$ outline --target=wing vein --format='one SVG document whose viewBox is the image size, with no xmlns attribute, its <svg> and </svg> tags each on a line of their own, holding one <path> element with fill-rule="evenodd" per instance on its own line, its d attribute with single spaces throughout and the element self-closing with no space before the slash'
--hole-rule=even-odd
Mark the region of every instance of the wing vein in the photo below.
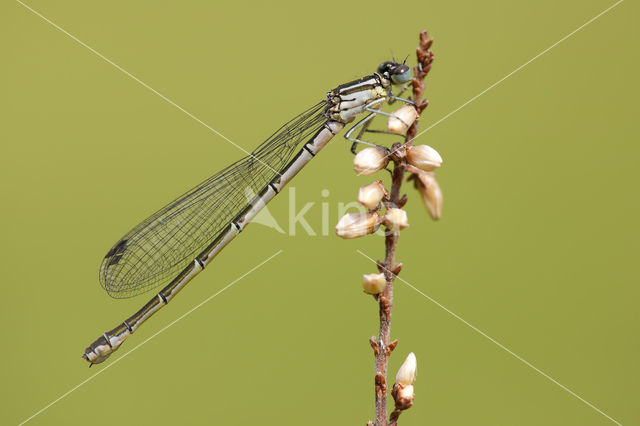
<svg viewBox="0 0 640 426">
<path fill-rule="evenodd" d="M 248 206 L 254 197 L 282 172 L 297 151 L 298 146 L 319 131 L 326 119 L 325 114 L 326 102 L 322 101 L 288 122 L 255 149 L 252 154 L 235 162 L 177 198 L 150 216 L 123 236 L 107 253 L 100 268 L 100 283 L 110 296 L 117 298 L 131 297 L 168 283 L 229 226 L 232 220 Z"/>
</svg>

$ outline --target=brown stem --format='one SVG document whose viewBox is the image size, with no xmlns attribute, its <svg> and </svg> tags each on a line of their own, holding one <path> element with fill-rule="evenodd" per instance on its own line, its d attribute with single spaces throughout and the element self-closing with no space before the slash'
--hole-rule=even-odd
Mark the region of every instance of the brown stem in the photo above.
<svg viewBox="0 0 640 426">
<path fill-rule="evenodd" d="M 397 339 L 389 343 L 391 321 L 393 306 L 393 284 L 396 276 L 400 271 L 402 264 L 396 264 L 396 248 L 400 232 L 387 229 L 385 237 L 385 259 L 383 263 L 378 262 L 378 270 L 385 275 L 387 284 L 385 290 L 377 296 L 379 307 L 380 327 L 377 339 L 373 336 L 370 341 L 376 360 L 375 384 L 376 408 L 375 426 L 396 426 L 401 412 L 409 406 L 401 406 L 397 403 L 387 422 L 387 383 L 388 361 L 391 353 L 397 344 Z M 430 49 L 433 42 L 426 31 L 421 31 L 420 36 L 420 44 L 417 49 L 418 65 L 413 69 L 414 77 L 412 81 L 413 93 L 412 99 L 415 103 L 418 115 L 428 106 L 428 100 L 421 98 L 425 88 L 424 79 L 430 70 L 434 56 Z M 401 196 L 401 189 L 405 171 L 413 166 L 408 165 L 406 161 L 406 149 L 401 143 L 395 143 L 391 148 L 390 160 L 394 163 L 392 174 L 392 184 L 389 197 L 385 204 L 387 208 L 402 208 L 408 199 L 405 195 Z M 409 129 L 405 138 L 405 143 L 411 142 L 417 133 L 418 120 Z M 392 394 L 396 399 L 395 388 Z"/>
<path fill-rule="evenodd" d="M 389 420 L 389 426 L 395 426 L 397 425 L 397 421 L 402 411 L 403 410 L 397 409 L 395 409 L 391 414 Z"/>
<path fill-rule="evenodd" d="M 389 357 L 391 352 L 396 347 L 397 341 L 389 343 L 391 321 L 393 305 L 393 283 L 396 275 L 399 271 L 401 266 L 396 264 L 395 251 L 399 235 L 398 231 L 387 230 L 385 238 L 385 259 L 383 263 L 379 264 L 379 268 L 385 276 L 387 284 L 384 291 L 378 297 L 379 306 L 380 326 L 377 342 L 377 346 L 374 350 L 376 357 L 375 389 L 376 393 L 376 426 L 387 426 L 387 386 L 386 381 Z M 387 208 L 394 208 L 403 203 L 404 199 L 400 194 L 405 169 L 404 156 L 404 150 L 400 149 L 400 144 L 394 144 L 392 152 L 397 151 L 391 158 L 394 164 L 392 175 L 392 184 L 389 199 L 386 204 Z"/>
<path fill-rule="evenodd" d="M 428 31 L 422 30 L 419 37 L 420 43 L 416 50 L 417 56 L 417 64 L 413 69 L 414 77 L 412 81 L 413 96 L 412 99 L 416 105 L 416 108 L 419 116 L 428 105 L 428 99 L 421 99 L 425 88 L 425 78 L 431 69 L 434 58 L 434 53 L 429 49 L 433 43 L 433 38 L 429 37 Z M 416 120 L 409 129 L 406 136 L 406 142 L 409 143 L 415 138 L 419 125 L 419 120 Z"/>
</svg>

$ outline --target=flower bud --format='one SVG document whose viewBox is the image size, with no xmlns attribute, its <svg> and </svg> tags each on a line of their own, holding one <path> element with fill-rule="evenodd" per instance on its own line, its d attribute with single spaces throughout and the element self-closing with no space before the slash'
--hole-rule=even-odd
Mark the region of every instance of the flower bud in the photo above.
<svg viewBox="0 0 640 426">
<path fill-rule="evenodd" d="M 419 145 L 415 146 L 411 146 L 407 148 L 407 159 L 410 164 L 425 171 L 432 171 L 441 166 L 443 160 L 439 153 L 431 147 L 426 145 Z"/>
<path fill-rule="evenodd" d="M 413 400 L 415 396 L 414 390 L 414 386 L 413 385 L 409 385 L 407 386 L 403 386 L 399 387 L 397 394 L 397 399 L 403 401 L 413 401 Z"/>
<path fill-rule="evenodd" d="M 403 230 L 409 226 L 407 215 L 405 211 L 401 209 L 397 208 L 391 208 L 386 211 L 383 219 L 383 223 L 389 228 L 394 231 Z"/>
<path fill-rule="evenodd" d="M 358 202 L 368 209 L 373 211 L 379 205 L 380 201 L 384 198 L 387 193 L 381 180 L 379 180 L 368 185 L 364 186 L 359 189 L 358 196 Z"/>
<path fill-rule="evenodd" d="M 417 361 L 414 353 L 412 351 L 407 357 L 404 362 L 401 366 L 397 373 L 396 378 L 396 384 L 404 386 L 409 386 L 414 384 L 417 374 Z"/>
<path fill-rule="evenodd" d="M 422 172 L 417 175 L 416 186 L 423 200 L 423 202 L 432 219 L 437 220 L 441 217 L 442 212 L 443 196 L 439 185 L 432 173 Z"/>
<path fill-rule="evenodd" d="M 383 273 L 377 274 L 367 274 L 363 275 L 362 284 L 365 293 L 374 295 L 380 293 L 385 290 L 386 284 L 386 279 Z"/>
<path fill-rule="evenodd" d="M 347 239 L 357 238 L 363 236 L 376 232 L 381 222 L 381 219 L 377 212 L 360 212 L 356 213 L 349 213 L 343 216 L 338 223 L 335 230 L 337 235 L 342 238 Z"/>
<path fill-rule="evenodd" d="M 354 158 L 354 169 L 358 175 L 370 175 L 380 170 L 385 168 L 389 161 L 387 152 L 380 148 L 376 147 L 367 147 L 358 153 Z"/>
<path fill-rule="evenodd" d="M 392 113 L 388 120 L 388 128 L 389 132 L 400 135 L 406 135 L 408 130 L 418 117 L 418 114 L 414 106 L 409 104 L 405 104 L 404 106 L 397 110 Z"/>
<path fill-rule="evenodd" d="M 405 410 L 409 409 L 412 405 L 415 397 L 414 388 L 412 385 L 405 386 L 396 384 L 394 387 L 394 391 L 392 394 L 395 400 L 395 408 L 398 410 Z"/>
</svg>

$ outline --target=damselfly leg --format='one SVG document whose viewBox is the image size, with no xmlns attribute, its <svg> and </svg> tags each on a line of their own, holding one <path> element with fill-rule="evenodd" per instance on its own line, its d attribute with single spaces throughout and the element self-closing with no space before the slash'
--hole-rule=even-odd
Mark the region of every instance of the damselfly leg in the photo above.
<svg viewBox="0 0 640 426">
<path fill-rule="evenodd" d="M 366 131 L 372 120 L 376 117 L 376 113 L 370 113 L 351 128 L 347 132 L 344 136 L 344 138 L 352 142 L 351 148 L 351 152 L 355 155 L 358 144 L 363 144 L 372 146 L 376 146 L 378 145 L 368 142 L 366 142 L 360 139 Z M 350 135 L 359 128 L 359 131 L 356 137 L 352 138 Z"/>
<path fill-rule="evenodd" d="M 416 106 L 415 102 L 412 101 L 398 96 L 392 95 L 394 94 L 389 94 L 389 99 L 390 97 L 389 104 L 391 104 L 396 101 L 396 100 L 401 101 L 414 106 L 415 107 Z M 400 95 L 402 93 L 401 91 Z"/>
<path fill-rule="evenodd" d="M 352 142 L 350 151 L 355 155 L 357 146 L 359 144 L 363 144 L 371 146 L 376 146 L 387 150 L 387 148 L 361 139 L 364 133 L 372 133 L 395 134 L 384 130 L 368 129 L 373 119 L 378 115 L 397 118 L 398 120 L 403 121 L 401 118 L 389 113 L 380 110 L 385 100 L 386 99 L 378 99 L 364 106 L 363 111 L 366 111 L 370 113 L 348 130 L 344 136 L 344 138 Z M 416 106 L 413 101 L 401 98 L 389 93 L 389 99 L 387 102 L 391 104 L 393 99 L 400 101 Z M 356 137 L 350 137 L 357 129 L 358 131 Z"/>
<path fill-rule="evenodd" d="M 412 101 L 402 98 L 403 94 L 411 87 L 412 87 L 410 83 L 405 83 L 405 84 L 401 86 L 397 96 L 395 95 L 390 91 L 388 93 L 389 97 L 389 101 L 387 102 L 391 105 L 394 104 L 396 100 L 398 100 L 415 105 L 416 104 Z"/>
</svg>

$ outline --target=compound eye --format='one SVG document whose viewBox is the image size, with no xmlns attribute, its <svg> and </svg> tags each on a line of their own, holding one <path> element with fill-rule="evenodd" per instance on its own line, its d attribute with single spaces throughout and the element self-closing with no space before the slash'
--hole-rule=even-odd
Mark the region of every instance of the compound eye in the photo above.
<svg viewBox="0 0 640 426">
<path fill-rule="evenodd" d="M 377 69 L 378 73 L 383 74 L 387 72 L 389 72 L 392 67 L 392 65 L 396 65 L 394 63 L 389 61 L 385 61 L 379 65 Z"/>
<path fill-rule="evenodd" d="M 391 78 L 394 83 L 398 84 L 402 84 L 406 83 L 410 81 L 412 77 L 410 68 L 407 65 L 403 64 L 395 67 L 392 72 Z"/>
</svg>

